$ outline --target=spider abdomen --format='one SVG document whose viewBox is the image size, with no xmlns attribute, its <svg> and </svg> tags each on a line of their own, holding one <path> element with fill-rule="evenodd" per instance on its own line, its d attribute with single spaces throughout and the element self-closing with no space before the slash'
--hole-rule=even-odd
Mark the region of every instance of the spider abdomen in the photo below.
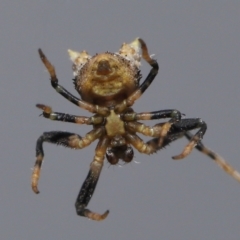
<svg viewBox="0 0 240 240">
<path fill-rule="evenodd" d="M 138 86 L 138 82 L 136 76 L 139 70 L 136 66 L 130 66 L 130 62 L 119 55 L 107 52 L 107 53 L 98 54 L 88 60 L 85 64 L 80 70 L 76 79 L 75 85 L 77 90 L 81 96 L 83 100 L 89 102 L 93 103 L 97 103 L 103 106 L 111 106 L 115 105 L 123 100 L 131 94 Z"/>
</svg>

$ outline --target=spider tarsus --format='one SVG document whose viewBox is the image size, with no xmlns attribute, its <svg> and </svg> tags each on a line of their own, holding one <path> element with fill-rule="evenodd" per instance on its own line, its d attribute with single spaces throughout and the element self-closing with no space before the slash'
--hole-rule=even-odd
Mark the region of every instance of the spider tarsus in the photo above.
<svg viewBox="0 0 240 240">
<path fill-rule="evenodd" d="M 148 50 L 147 46 L 144 40 L 140 38 L 138 38 L 139 41 L 141 45 L 142 51 L 142 55 L 143 59 L 149 63 L 153 68 L 158 70 L 159 66 L 158 68 L 158 64 L 157 61 L 150 56 Z"/>
<path fill-rule="evenodd" d="M 31 184 L 33 192 L 37 194 L 39 194 L 40 193 L 37 186 L 38 184 L 39 175 L 38 177 L 37 175 L 33 173 L 32 176 L 32 186 Z"/>
<path fill-rule="evenodd" d="M 182 153 L 181 153 L 178 155 L 172 157 L 173 160 L 180 160 L 186 157 L 191 153 L 193 149 L 197 144 L 195 141 L 191 141 L 183 150 Z"/>
<path fill-rule="evenodd" d="M 38 50 L 39 55 L 42 60 L 45 58 L 46 58 L 43 52 L 42 51 L 40 47 Z"/>
<path fill-rule="evenodd" d="M 197 145 L 197 142 L 194 140 L 190 142 L 189 143 L 184 149 L 182 153 L 178 155 L 172 157 L 173 160 L 180 160 L 188 156 L 196 145 Z"/>
<path fill-rule="evenodd" d="M 49 106 L 41 104 L 36 104 L 36 107 L 42 110 L 46 113 L 48 114 L 52 113 L 52 108 Z"/>
<path fill-rule="evenodd" d="M 89 211 L 91 210 L 85 209 L 84 213 L 85 217 L 89 218 L 89 219 L 97 221 L 101 221 L 105 219 L 106 219 L 107 215 L 108 217 L 109 211 L 108 209 L 104 214 L 100 214 Z"/>
<path fill-rule="evenodd" d="M 32 174 L 31 181 L 31 185 L 33 192 L 37 194 L 39 193 L 38 186 L 38 182 L 40 174 L 41 164 L 42 164 L 43 154 L 38 154 L 40 155 L 37 155 L 36 161 Z"/>
<path fill-rule="evenodd" d="M 45 105 L 41 104 L 36 104 L 36 107 L 43 110 L 45 107 Z"/>
<path fill-rule="evenodd" d="M 32 186 L 32 189 L 34 193 L 39 194 L 40 192 L 37 187 L 38 186 Z"/>
<path fill-rule="evenodd" d="M 57 78 L 54 66 L 51 64 L 41 49 L 39 47 L 38 51 L 40 58 L 47 69 L 50 75 L 51 79 L 52 82 L 56 82 L 58 81 Z"/>
<path fill-rule="evenodd" d="M 240 173 L 236 170 L 228 163 L 227 163 L 225 159 L 224 159 L 219 155 L 208 148 L 200 141 L 199 141 L 195 148 L 199 151 L 206 155 L 210 158 L 215 161 L 217 165 L 221 168 L 228 174 L 233 177 L 233 178 L 239 182 L 240 182 Z M 189 140 L 191 140 L 193 136 L 190 132 L 186 132 L 185 135 L 185 137 Z"/>
</svg>

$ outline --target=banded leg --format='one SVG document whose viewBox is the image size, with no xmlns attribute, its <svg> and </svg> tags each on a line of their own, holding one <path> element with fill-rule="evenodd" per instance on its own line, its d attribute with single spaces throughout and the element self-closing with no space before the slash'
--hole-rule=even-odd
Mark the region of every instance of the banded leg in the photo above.
<svg viewBox="0 0 240 240">
<path fill-rule="evenodd" d="M 138 38 L 139 42 L 141 45 L 142 52 L 142 56 L 146 62 L 147 61 L 152 67 L 152 68 L 146 79 L 144 81 L 139 87 L 136 91 L 135 91 L 125 100 L 121 103 L 116 105 L 114 109 L 116 113 L 120 113 L 122 112 L 128 107 L 132 106 L 136 100 L 140 98 L 141 96 L 150 85 L 156 76 L 158 72 L 159 67 L 157 61 L 151 58 L 148 52 L 147 46 L 145 42 L 142 39 Z"/>
<path fill-rule="evenodd" d="M 148 120 L 155 120 L 159 119 L 170 118 L 170 122 L 176 122 L 180 120 L 182 115 L 185 115 L 183 114 L 177 110 L 173 109 L 166 109 L 168 110 L 164 110 L 149 112 L 144 112 L 140 113 L 130 112 L 125 113 L 122 115 L 122 119 L 125 121 L 131 121 Z"/>
<path fill-rule="evenodd" d="M 144 135 L 153 137 L 157 137 L 159 138 L 158 143 L 159 146 L 161 146 L 165 137 L 168 133 L 173 123 L 179 122 L 181 119 L 182 114 L 177 110 L 173 109 L 166 109 L 168 110 L 163 110 L 151 112 L 141 113 L 130 112 L 123 115 L 123 119 L 132 122 L 126 123 L 127 127 L 129 127 L 134 131 L 142 133 Z M 131 121 L 136 120 L 149 120 L 162 119 L 165 118 L 171 118 L 168 122 L 157 124 L 153 127 L 149 127 L 144 125 L 145 124 L 134 122 Z"/>
<path fill-rule="evenodd" d="M 36 107 L 42 110 L 44 110 L 43 111 L 42 115 L 46 118 L 57 121 L 69 122 L 78 124 L 82 124 L 93 125 L 100 124 L 102 123 L 104 119 L 102 116 L 98 116 L 96 115 L 91 117 L 87 117 L 72 115 L 64 113 L 54 112 L 53 113 L 51 107 L 41 104 L 37 104 Z"/>
<path fill-rule="evenodd" d="M 203 137 L 207 129 L 207 124 L 203 121 L 200 119 L 183 119 L 177 123 L 173 124 L 173 127 L 176 127 L 181 129 L 186 132 L 195 129 L 200 128 L 185 147 L 182 152 L 181 154 L 177 155 L 172 157 L 172 159 L 177 160 L 182 159 L 189 155 L 193 149 Z"/>
<path fill-rule="evenodd" d="M 236 170 L 229 164 L 219 155 L 211 150 L 205 146 L 203 145 L 201 141 L 199 141 L 197 145 L 195 147 L 196 149 L 209 157 L 215 161 L 218 165 L 220 167 L 227 173 L 235 179 L 240 182 L 240 173 Z M 185 133 L 185 135 L 188 140 L 191 140 L 193 137 L 194 136 L 190 133 L 189 132 Z"/>
<path fill-rule="evenodd" d="M 139 152 L 149 154 L 153 153 L 179 138 L 180 138 L 188 131 L 200 128 L 197 132 L 193 137 L 189 144 L 185 147 L 183 151 L 180 155 L 173 157 L 173 159 L 178 159 L 186 157 L 192 150 L 192 149 L 203 136 L 207 128 L 206 124 L 200 119 L 183 119 L 174 123 L 163 123 L 157 124 L 153 127 L 148 127 L 141 123 L 135 122 L 130 122 L 126 123 L 127 128 L 132 132 L 139 132 L 147 136 L 151 136 L 155 138 L 145 143 L 135 134 L 131 134 L 127 133 L 125 135 L 126 140 L 136 148 Z M 165 124 L 170 124 L 170 128 L 168 125 Z M 165 129 L 166 125 L 168 129 Z"/>
<path fill-rule="evenodd" d="M 156 137 L 163 141 L 163 140 L 167 135 L 173 123 L 167 122 L 157 124 L 152 127 L 146 126 L 145 124 L 138 122 L 133 121 L 131 122 L 125 122 L 125 128 L 131 132 L 137 132 L 142 134 L 146 136 L 152 137 Z M 159 145 L 161 145 L 160 142 Z"/>
<path fill-rule="evenodd" d="M 36 145 L 36 161 L 33 169 L 31 181 L 32 189 L 37 195 L 39 192 L 38 187 L 38 183 L 40 175 L 41 167 L 43 160 L 44 157 L 43 144 L 45 142 L 53 143 L 59 145 L 76 149 L 81 149 L 87 146 L 100 137 L 103 133 L 104 129 L 102 128 L 97 128 L 88 133 L 85 137 L 82 137 L 78 135 L 73 133 L 56 131 L 46 132 L 38 138 Z"/>
<path fill-rule="evenodd" d="M 159 140 L 159 138 L 154 138 L 145 143 L 140 137 L 133 133 L 126 133 L 124 136 L 127 142 L 133 146 L 135 148 L 141 153 L 148 154 L 148 155 L 156 152 L 162 148 L 168 145 L 172 142 L 180 138 L 185 134 L 181 132 L 178 133 L 175 133 L 167 135 L 163 140 L 162 145 L 160 145 L 158 144 Z"/>
<path fill-rule="evenodd" d="M 103 137 L 102 137 L 97 146 L 95 151 L 95 155 L 93 160 L 91 164 L 90 165 L 90 169 L 86 179 L 85 180 L 81 188 L 75 204 L 77 214 L 80 216 L 86 217 L 90 219 L 99 221 L 105 219 L 109 213 L 108 209 L 103 215 L 93 212 L 86 208 L 93 194 L 97 184 L 102 168 L 105 154 L 110 141 L 107 136 Z"/>
<path fill-rule="evenodd" d="M 85 102 L 78 98 L 73 95 L 65 89 L 65 88 L 58 84 L 58 79 L 55 70 L 54 66 L 52 65 L 44 54 L 41 49 L 38 50 L 39 54 L 39 55 L 43 63 L 48 71 L 50 75 L 51 84 L 54 89 L 65 98 L 74 104 L 92 113 L 98 113 L 105 116 L 109 114 L 109 112 L 108 108 L 104 107 L 102 107 Z"/>
</svg>

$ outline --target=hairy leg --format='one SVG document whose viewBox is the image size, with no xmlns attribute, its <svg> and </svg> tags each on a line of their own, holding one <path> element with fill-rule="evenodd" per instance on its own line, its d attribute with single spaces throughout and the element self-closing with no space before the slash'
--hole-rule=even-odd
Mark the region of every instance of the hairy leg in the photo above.
<svg viewBox="0 0 240 240">
<path fill-rule="evenodd" d="M 236 170 L 229 164 L 219 155 L 208 148 L 202 144 L 201 140 L 195 147 L 196 149 L 206 155 L 212 159 L 226 172 L 231 176 L 236 179 L 236 180 L 240 182 L 240 173 Z M 189 132 L 185 133 L 185 135 L 188 140 L 191 140 L 193 137 L 194 136 L 190 133 Z"/>
<path fill-rule="evenodd" d="M 181 154 L 172 158 L 175 159 L 181 159 L 189 155 L 192 150 L 197 143 L 203 136 L 205 132 L 207 127 L 205 123 L 200 119 L 186 119 L 176 120 L 172 119 L 168 122 L 162 123 L 157 124 L 152 127 L 146 126 L 145 124 L 134 121 L 124 123 L 126 127 L 130 132 L 137 132 L 141 133 L 146 136 L 154 137 L 158 139 L 158 142 L 154 149 L 151 148 L 147 145 L 135 135 L 127 135 L 127 137 L 131 142 L 140 152 L 144 151 L 148 154 L 152 153 L 159 149 L 160 149 L 171 142 L 172 136 L 181 136 L 187 131 L 193 130 L 199 128 L 198 132 L 194 135 L 192 139 L 187 146 L 186 146 Z M 154 139 L 154 144 L 156 141 Z M 137 138 L 134 140 L 132 139 Z"/>
<path fill-rule="evenodd" d="M 175 122 L 180 120 L 182 115 L 185 115 L 183 114 L 177 110 L 173 109 L 168 109 L 166 110 L 162 110 L 150 112 L 134 113 L 136 112 L 129 112 L 122 114 L 122 119 L 125 121 L 130 121 L 149 120 L 155 120 L 159 119 L 170 118 L 171 120 L 169 121 L 174 122 Z"/>
<path fill-rule="evenodd" d="M 38 182 L 40 175 L 41 166 L 43 161 L 44 156 L 43 145 L 44 142 L 54 143 L 55 144 L 76 149 L 81 149 L 87 146 L 100 137 L 103 133 L 104 129 L 102 128 L 97 128 L 88 133 L 85 137 L 82 137 L 74 133 L 65 132 L 57 131 L 46 132 L 38 138 L 36 145 L 36 161 L 33 170 L 31 182 L 33 191 L 36 193 L 39 193 L 38 186 Z"/>
<path fill-rule="evenodd" d="M 103 215 L 93 212 L 86 208 L 93 194 L 97 184 L 102 168 L 105 154 L 110 141 L 107 136 L 101 138 L 96 148 L 95 153 L 94 159 L 90 165 L 90 169 L 86 179 L 85 180 L 81 188 L 75 204 L 77 214 L 80 216 L 86 217 L 96 221 L 104 220 L 107 216 L 109 212 L 108 209 Z"/>
<path fill-rule="evenodd" d="M 175 160 L 177 160 L 182 159 L 189 155 L 193 149 L 203 137 L 207 129 L 207 124 L 199 118 L 195 118 L 197 119 L 184 119 L 174 124 L 173 124 L 171 128 L 175 128 L 180 129 L 185 132 L 199 128 L 195 135 L 193 135 L 191 139 L 187 145 L 186 145 L 181 154 L 171 157 Z"/>
<path fill-rule="evenodd" d="M 95 125 L 100 124 L 104 121 L 104 118 L 101 116 L 96 115 L 91 117 L 78 116 L 74 115 L 66 114 L 67 113 L 52 112 L 52 110 L 49 106 L 41 104 L 37 104 L 36 107 L 42 110 L 44 110 L 43 111 L 42 115 L 46 118 L 57 121 L 69 122 L 79 124 Z"/>
<path fill-rule="evenodd" d="M 160 146 L 159 143 L 159 138 L 157 137 L 150 140 L 146 142 L 143 141 L 137 134 L 133 133 L 126 133 L 124 136 L 128 144 L 129 143 L 130 144 L 141 153 L 148 154 L 148 155 L 154 153 L 168 145 L 172 142 L 184 136 L 184 133 L 180 132 L 176 133 L 168 134 L 163 140 L 162 144 Z"/>
</svg>

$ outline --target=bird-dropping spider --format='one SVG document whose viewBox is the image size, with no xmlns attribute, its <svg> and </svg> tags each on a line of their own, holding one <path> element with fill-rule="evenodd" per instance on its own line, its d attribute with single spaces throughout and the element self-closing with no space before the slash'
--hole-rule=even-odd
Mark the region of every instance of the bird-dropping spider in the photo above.
<svg viewBox="0 0 240 240">
<path fill-rule="evenodd" d="M 57 121 L 69 122 L 79 124 L 93 125 L 93 129 L 83 137 L 74 133 L 59 131 L 44 132 L 38 139 L 36 145 L 36 160 L 32 175 L 32 188 L 35 193 L 39 193 L 38 188 L 38 182 L 44 155 L 43 148 L 43 143 L 47 142 L 65 146 L 75 149 L 82 149 L 98 139 L 98 142 L 93 160 L 90 165 L 90 170 L 79 192 L 75 205 L 77 214 L 95 220 L 102 220 L 106 218 L 109 212 L 108 210 L 103 214 L 98 214 L 86 208 L 94 192 L 102 169 L 105 156 L 108 162 L 113 165 L 117 164 L 121 158 L 123 162 L 128 163 L 132 161 L 134 154 L 132 146 L 141 153 L 148 154 L 156 152 L 172 142 L 184 136 L 190 141 L 180 154 L 172 158 L 175 159 L 181 159 L 187 156 L 195 148 L 210 157 L 228 173 L 240 182 L 240 174 L 236 171 L 218 155 L 207 148 L 202 144 L 201 140 L 206 131 L 207 127 L 206 123 L 198 118 L 186 119 L 182 119 L 182 114 L 178 110 L 172 109 L 137 113 L 131 108 L 135 101 L 139 99 L 155 78 L 158 72 L 159 67 L 157 61 L 150 56 L 145 42 L 142 39 L 138 38 L 129 44 L 124 43 L 118 53 L 105 52 L 91 57 L 86 51 L 76 52 L 69 50 L 70 58 L 73 62 L 74 85 L 81 98 L 77 98 L 60 85 L 53 66 L 48 60 L 40 48 L 39 54 L 42 61 L 49 73 L 52 87 L 61 95 L 74 104 L 94 114 L 92 117 L 77 116 L 58 112 L 53 112 L 51 107 L 41 104 L 35 105 L 43 111 L 42 115 L 46 118 Z M 140 62 L 142 57 L 152 68 L 145 80 L 141 84 Z M 165 117 L 171 120 L 159 123 L 151 127 L 147 126 L 139 121 L 147 120 L 164 119 Z M 145 142 L 136 134 L 139 133 L 152 138 L 149 141 Z M 196 129 L 198 130 L 193 136 L 189 131 Z"/>
</svg>

